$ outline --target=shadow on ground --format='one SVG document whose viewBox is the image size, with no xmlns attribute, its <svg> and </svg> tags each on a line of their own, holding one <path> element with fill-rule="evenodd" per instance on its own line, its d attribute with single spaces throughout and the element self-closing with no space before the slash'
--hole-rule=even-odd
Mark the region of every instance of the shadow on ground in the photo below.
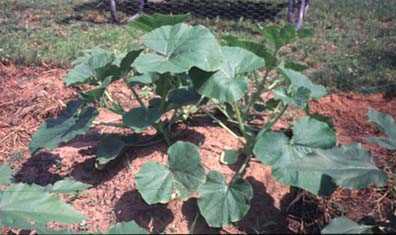
<svg viewBox="0 0 396 235">
<path fill-rule="evenodd" d="M 130 191 L 123 194 L 120 199 L 116 203 L 114 209 L 115 214 L 117 222 L 124 222 L 133 220 L 141 226 L 145 228 L 152 227 L 153 233 L 158 234 L 164 232 L 165 228 L 173 221 L 174 217 L 173 213 L 163 204 L 149 205 L 145 203 L 138 192 L 134 191 Z"/>
</svg>

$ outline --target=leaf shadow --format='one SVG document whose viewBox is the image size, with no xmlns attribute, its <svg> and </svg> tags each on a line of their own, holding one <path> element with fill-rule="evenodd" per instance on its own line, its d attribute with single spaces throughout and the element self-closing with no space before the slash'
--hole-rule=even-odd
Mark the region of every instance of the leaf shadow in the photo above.
<svg viewBox="0 0 396 235">
<path fill-rule="evenodd" d="M 51 168 L 58 166 L 61 160 L 60 156 L 47 152 L 40 152 L 39 154 L 26 160 L 22 165 L 20 169 L 15 173 L 14 178 L 16 182 L 31 184 L 36 184 L 42 186 L 54 183 L 63 178 L 58 174 L 51 172 Z"/>
<path fill-rule="evenodd" d="M 287 220 L 285 218 L 282 214 L 280 209 L 275 207 L 273 197 L 267 193 L 265 185 L 250 175 L 246 180 L 252 185 L 254 194 L 253 198 L 251 201 L 250 209 L 248 213 L 238 224 L 238 229 L 245 232 L 248 234 L 276 233 L 284 234 L 289 233 Z"/>
<path fill-rule="evenodd" d="M 126 167 L 127 167 L 131 160 L 141 157 L 150 155 L 155 152 L 166 154 L 167 150 L 167 145 L 163 142 L 155 142 L 151 146 L 131 147 L 127 148 L 123 154 L 107 164 L 100 170 L 95 168 L 95 157 L 90 157 L 80 163 L 74 165 L 70 175 L 75 179 L 82 182 L 94 185 L 98 185 L 104 182 L 111 180 L 115 175 Z M 198 144 L 204 142 L 204 136 L 190 128 L 185 128 L 176 126 L 172 131 L 182 133 L 174 140 L 181 140 L 188 138 L 191 143 Z M 155 136 L 151 135 L 137 134 L 133 135 L 113 134 L 104 134 L 97 137 L 100 139 L 109 135 L 123 139 L 127 138 L 131 139 L 132 138 L 144 142 L 145 140 L 149 141 Z M 85 154 L 95 156 L 97 145 L 90 148 L 80 150 L 80 154 L 84 155 Z M 74 143 L 75 147 L 77 143 Z"/>
<path fill-rule="evenodd" d="M 264 184 L 252 177 L 248 177 L 247 180 L 251 183 L 254 192 L 254 196 L 250 204 L 250 209 L 240 222 L 234 224 L 235 228 L 238 233 L 255 234 L 269 233 L 284 234 L 289 233 L 287 222 L 284 216 L 282 216 L 281 210 L 274 206 L 274 200 L 266 191 Z M 228 231 L 209 227 L 202 216 L 199 214 L 199 210 L 197 204 L 197 199 L 192 198 L 183 203 L 182 210 L 183 216 L 187 220 L 189 228 L 191 228 L 195 222 L 194 231 L 197 234 L 217 234 L 221 232 L 230 232 Z M 231 231 L 235 233 L 235 230 Z"/>
<path fill-rule="evenodd" d="M 283 197 L 281 201 L 281 210 L 283 215 L 294 225 L 293 227 L 303 228 L 303 231 L 293 231 L 300 233 L 319 234 L 322 228 L 325 223 L 325 215 L 324 211 L 320 207 L 320 203 L 318 198 L 308 193 L 304 193 L 303 196 L 299 196 L 302 190 L 292 186 L 290 192 Z"/>
<path fill-rule="evenodd" d="M 209 227 L 204 218 L 200 215 L 197 203 L 197 199 L 195 198 L 190 198 L 190 199 L 184 202 L 183 201 L 182 209 L 182 213 L 188 224 L 189 232 L 193 234 L 219 234 L 219 233 L 221 229 L 213 228 Z"/>
<path fill-rule="evenodd" d="M 116 203 L 114 209 L 115 214 L 117 222 L 124 222 L 134 220 L 138 224 L 156 234 L 164 232 L 165 228 L 174 220 L 174 216 L 170 209 L 167 208 L 166 205 L 161 204 L 149 205 L 145 202 L 137 191 L 129 191 L 124 193 L 121 197 Z"/>
</svg>

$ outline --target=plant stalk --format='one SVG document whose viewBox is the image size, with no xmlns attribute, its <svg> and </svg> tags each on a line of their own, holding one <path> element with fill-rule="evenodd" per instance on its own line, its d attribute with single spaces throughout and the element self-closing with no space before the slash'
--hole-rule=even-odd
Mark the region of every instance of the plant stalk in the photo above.
<svg viewBox="0 0 396 235">
<path fill-rule="evenodd" d="M 260 96 L 266 89 L 265 84 L 266 86 L 266 81 L 265 81 L 268 76 L 268 75 L 270 71 L 271 70 L 267 69 L 263 78 L 263 79 L 259 85 L 256 91 L 257 92 L 254 92 L 251 98 L 248 102 L 247 108 L 247 112 L 249 112 L 249 111 L 252 106 Z"/>
<path fill-rule="evenodd" d="M 136 99 L 141 106 L 146 110 L 147 108 L 146 106 L 140 97 L 132 86 L 129 87 Z"/>
<path fill-rule="evenodd" d="M 273 125 L 281 118 L 286 111 L 288 107 L 288 105 L 284 105 L 283 107 L 278 114 L 277 114 L 271 119 L 272 120 L 268 122 L 263 129 L 265 130 L 263 131 L 267 131 L 271 129 L 272 129 Z M 279 105 L 281 105 L 280 103 Z"/>
<path fill-rule="evenodd" d="M 242 177 L 249 162 L 253 156 L 251 149 L 249 145 L 252 144 L 249 139 L 245 139 L 248 144 L 248 150 L 245 158 L 242 164 L 238 170 L 234 175 L 232 179 L 233 181 L 237 176 Z M 272 127 L 283 115 L 286 111 L 288 107 L 288 105 L 284 105 L 284 106 L 280 111 L 280 112 L 275 115 L 271 120 L 272 121 L 268 122 L 264 128 L 265 132 L 266 131 L 272 128 Z"/>
</svg>

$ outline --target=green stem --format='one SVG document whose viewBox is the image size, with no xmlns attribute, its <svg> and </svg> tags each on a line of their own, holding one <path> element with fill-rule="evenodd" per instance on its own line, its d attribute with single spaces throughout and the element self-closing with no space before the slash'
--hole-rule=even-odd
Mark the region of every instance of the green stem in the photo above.
<svg viewBox="0 0 396 235">
<path fill-rule="evenodd" d="M 169 135 L 167 131 L 164 127 L 163 123 L 159 123 L 159 124 L 154 127 L 158 130 L 156 131 L 159 131 L 161 133 L 165 140 L 165 141 L 169 147 L 171 145 L 171 141 Z"/>
<path fill-rule="evenodd" d="M 239 126 L 240 129 L 243 135 L 246 140 L 247 141 L 248 141 L 248 137 L 242 117 L 239 107 L 235 102 L 233 105 L 233 106 Z"/>
<path fill-rule="evenodd" d="M 256 91 L 251 97 L 251 98 L 248 102 L 247 109 L 246 109 L 248 113 L 251 107 L 257 100 L 264 91 L 266 89 L 265 84 L 266 86 L 266 78 L 267 78 L 270 71 L 270 70 L 267 69 L 263 78 Z"/>
<path fill-rule="evenodd" d="M 234 103 L 233 107 L 234 107 L 235 112 L 239 126 L 240 130 L 242 133 L 245 140 L 245 146 L 243 150 L 244 154 L 247 156 L 251 155 L 252 149 L 252 139 L 251 137 L 246 130 L 244 121 L 241 114 L 240 109 L 237 103 Z"/>
<path fill-rule="evenodd" d="M 237 176 L 242 177 L 249 162 L 253 156 L 253 155 L 250 150 L 248 153 L 249 153 L 244 160 L 242 164 L 238 170 L 234 175 L 232 180 L 234 180 Z M 271 120 L 272 121 L 268 122 L 264 128 L 266 130 L 267 130 L 271 129 L 274 124 L 281 118 L 286 111 L 288 107 L 288 105 L 284 105 L 284 106 L 280 111 L 280 112 L 275 115 Z"/>
<path fill-rule="evenodd" d="M 268 122 L 263 129 L 265 130 L 263 131 L 267 131 L 271 129 L 272 129 L 273 125 L 281 118 L 286 111 L 288 107 L 288 105 L 284 105 L 283 107 L 278 114 L 277 114 L 271 119 L 272 120 Z M 279 105 L 281 105 L 280 103 Z"/>
<path fill-rule="evenodd" d="M 138 94 L 132 86 L 129 87 L 136 99 L 143 108 L 147 109 L 146 105 L 144 103 Z"/>
</svg>

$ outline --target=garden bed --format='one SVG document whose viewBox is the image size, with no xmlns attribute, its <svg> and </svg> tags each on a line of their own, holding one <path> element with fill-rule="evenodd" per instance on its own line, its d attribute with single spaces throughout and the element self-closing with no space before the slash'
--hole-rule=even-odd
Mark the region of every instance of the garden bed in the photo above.
<svg viewBox="0 0 396 235">
<path fill-rule="evenodd" d="M 51 152 L 45 152 L 31 158 L 27 147 L 31 136 L 45 119 L 58 114 L 68 100 L 76 96 L 76 91 L 63 85 L 63 80 L 66 70 L 53 67 L 17 67 L 12 64 L 0 65 L 0 163 L 6 162 L 13 168 L 18 181 L 46 185 L 68 176 L 82 182 L 92 184 L 94 187 L 76 196 L 63 196 L 65 200 L 88 218 L 83 223 L 69 227 L 81 231 L 106 231 L 110 225 L 117 222 L 134 220 L 140 225 L 153 232 L 178 233 L 188 233 L 192 223 L 196 224 L 194 232 L 219 232 L 208 227 L 202 218 L 196 218 L 198 211 L 194 198 L 185 202 L 173 201 L 166 205 L 147 205 L 136 190 L 134 176 L 143 164 L 150 160 L 166 163 L 166 143 L 159 143 L 149 147 L 129 149 L 123 157 L 101 170 L 94 169 L 96 144 L 100 135 L 104 133 L 129 134 L 130 130 L 101 126 L 90 131 L 88 135 L 79 138 Z M 295 201 L 296 193 L 273 179 L 271 175 L 271 169 L 253 160 L 247 169 L 246 179 L 251 183 L 255 192 L 248 215 L 235 227 L 224 227 L 220 232 L 227 233 L 244 232 L 248 233 L 261 232 L 318 232 L 333 217 L 343 213 L 355 221 L 371 217 L 377 222 L 384 222 L 390 217 L 393 201 L 377 189 L 355 190 L 339 189 L 330 198 L 314 199 L 305 195 Z M 311 110 L 332 118 L 337 132 L 337 140 L 343 144 L 359 142 L 370 150 L 378 167 L 395 171 L 396 161 L 390 152 L 367 142 L 366 137 L 378 134 L 367 119 L 367 111 L 369 107 L 396 116 L 396 98 L 385 98 L 383 94 L 363 95 L 351 93 L 335 93 L 311 103 Z M 180 124 L 173 130 L 180 133 L 177 139 L 191 142 L 200 146 L 202 165 L 207 169 L 216 170 L 228 177 L 232 176 L 234 167 L 220 164 L 219 159 L 223 149 L 240 147 L 238 142 L 226 131 L 204 115 L 199 115 L 186 125 Z M 130 98 L 129 90 L 117 81 L 110 89 L 110 93 L 125 107 L 133 107 L 138 104 Z M 288 114 L 275 125 L 273 129 L 283 129 L 301 113 L 290 108 Z M 97 121 L 113 121 L 121 118 L 102 110 Z M 155 132 L 150 129 L 143 134 L 148 137 Z"/>
</svg>

